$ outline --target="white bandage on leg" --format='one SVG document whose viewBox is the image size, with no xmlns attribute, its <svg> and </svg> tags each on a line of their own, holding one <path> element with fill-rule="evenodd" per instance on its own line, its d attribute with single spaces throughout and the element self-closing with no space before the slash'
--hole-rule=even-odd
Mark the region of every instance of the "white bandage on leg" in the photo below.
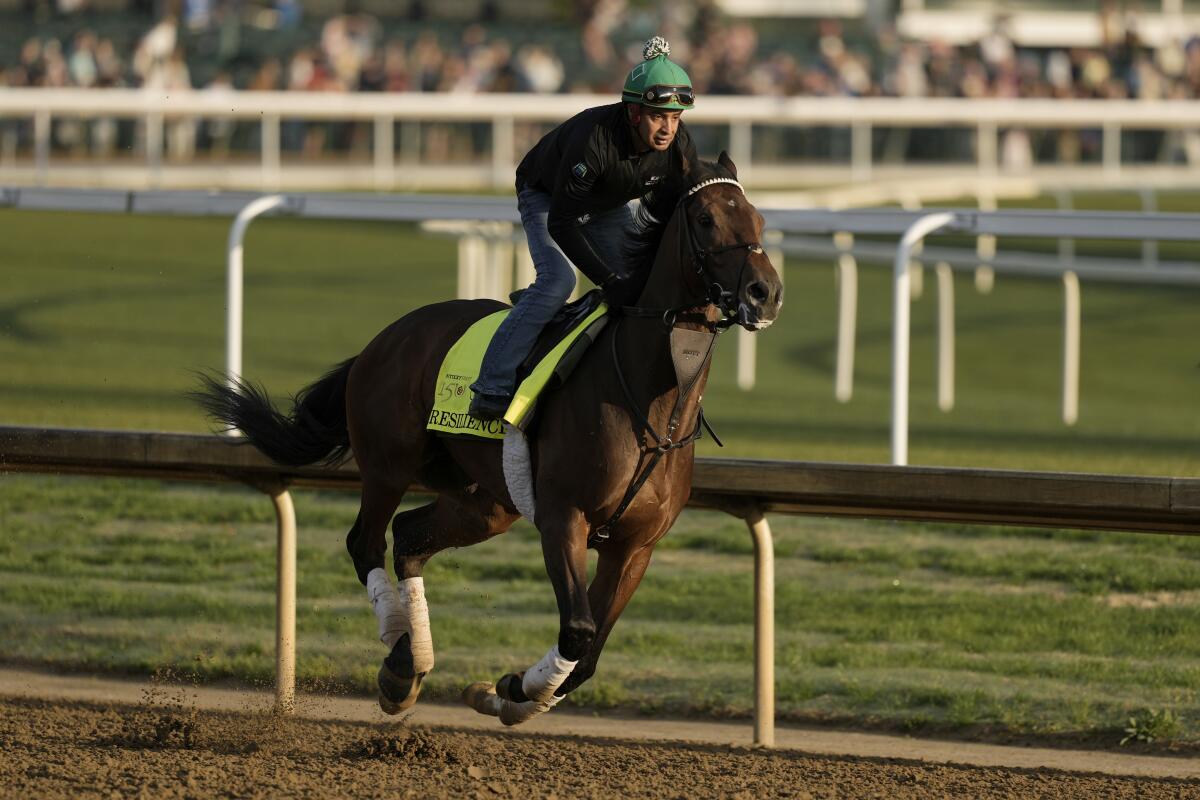
<svg viewBox="0 0 1200 800">
<path fill-rule="evenodd" d="M 525 672 L 522 682 L 522 689 L 528 698 L 552 706 L 561 698 L 554 697 L 554 691 L 559 688 L 571 673 L 578 662 L 563 658 L 560 654 L 556 643 L 539 662 Z"/>
<path fill-rule="evenodd" d="M 390 650 L 407 629 L 407 619 L 400 594 L 392 583 L 385 569 L 376 567 L 368 573 L 367 593 L 378 621 L 379 635 L 381 640 Z"/>
<path fill-rule="evenodd" d="M 480 682 L 467 687 L 463 694 L 464 701 L 479 713 L 498 717 L 502 723 L 508 726 L 519 724 L 547 711 L 559 702 L 562 698 L 552 695 L 546 702 L 531 700 L 518 703 L 499 697 L 492 683 Z"/>
<path fill-rule="evenodd" d="M 434 665 L 434 654 L 429 619 L 428 606 L 425 596 L 422 576 L 401 580 L 398 593 L 404 606 L 410 637 L 414 668 L 418 674 L 430 672 Z"/>
<path fill-rule="evenodd" d="M 522 689 L 529 700 L 518 703 L 499 697 L 493 684 L 481 682 L 467 687 L 463 694 L 464 701 L 480 713 L 499 717 L 502 723 L 509 726 L 519 724 L 547 711 L 563 699 L 553 694 L 572 672 L 577 662 L 562 658 L 556 644 L 539 662 L 525 672 L 522 682 Z"/>
<path fill-rule="evenodd" d="M 367 591 L 378 621 L 380 639 L 390 650 L 405 632 L 409 634 L 415 673 L 427 673 L 433 668 L 434 660 L 427 605 L 421 576 L 400 581 L 400 589 L 393 585 L 386 571 L 381 568 L 375 568 L 368 574 Z"/>
</svg>

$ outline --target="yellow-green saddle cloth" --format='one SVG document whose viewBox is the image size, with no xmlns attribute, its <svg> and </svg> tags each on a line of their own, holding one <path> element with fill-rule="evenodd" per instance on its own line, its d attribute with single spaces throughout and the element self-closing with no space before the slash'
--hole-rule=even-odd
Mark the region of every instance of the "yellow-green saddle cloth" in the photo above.
<svg viewBox="0 0 1200 800">
<path fill-rule="evenodd" d="M 485 352 L 494 334 L 511 309 L 489 315 L 474 323 L 451 348 L 442 362 L 435 388 L 434 404 L 426 428 L 442 434 L 463 435 L 497 440 L 505 438 L 505 422 L 524 430 L 533 418 L 533 410 L 540 394 L 569 371 L 606 323 L 607 306 L 602 303 L 570 329 L 568 333 L 541 358 L 518 386 L 511 404 L 503 420 L 483 421 L 469 415 L 468 410 L 472 394 L 469 387 L 477 379 Z"/>
</svg>

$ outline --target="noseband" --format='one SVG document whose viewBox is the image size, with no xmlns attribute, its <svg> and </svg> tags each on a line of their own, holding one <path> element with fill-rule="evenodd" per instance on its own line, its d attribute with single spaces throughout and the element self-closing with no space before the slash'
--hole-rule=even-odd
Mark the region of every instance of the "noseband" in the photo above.
<svg viewBox="0 0 1200 800">
<path fill-rule="evenodd" d="M 737 242 L 733 244 L 714 248 L 705 248 L 700 245 L 689 215 L 684 212 L 683 221 L 694 266 L 705 287 L 705 298 L 707 302 L 718 307 L 724 313 L 724 319 L 717 323 L 718 327 L 725 328 L 737 323 L 740 316 L 740 306 L 739 297 L 746 268 L 750 254 L 760 254 L 764 251 L 760 242 Z M 738 275 L 738 281 L 734 290 L 726 289 L 711 273 L 709 257 L 737 250 L 745 251 Z M 717 177 L 703 181 L 691 187 L 679 200 L 679 205 L 686 209 L 693 196 L 707 187 L 718 184 L 732 184 L 745 194 L 740 182 L 732 178 Z"/>
</svg>

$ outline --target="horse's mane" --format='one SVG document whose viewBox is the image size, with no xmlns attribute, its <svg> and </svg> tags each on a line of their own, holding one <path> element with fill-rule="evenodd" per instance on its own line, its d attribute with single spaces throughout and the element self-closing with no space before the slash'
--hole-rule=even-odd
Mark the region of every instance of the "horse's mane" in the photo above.
<svg viewBox="0 0 1200 800">
<path fill-rule="evenodd" d="M 684 174 L 670 176 L 654 191 L 650 202 L 643 202 L 638 211 L 635 231 L 626 241 L 624 254 L 626 263 L 638 277 L 648 276 L 668 224 L 674 213 L 679 200 L 688 189 L 705 180 L 716 177 L 733 177 L 718 163 L 696 160 Z"/>
</svg>

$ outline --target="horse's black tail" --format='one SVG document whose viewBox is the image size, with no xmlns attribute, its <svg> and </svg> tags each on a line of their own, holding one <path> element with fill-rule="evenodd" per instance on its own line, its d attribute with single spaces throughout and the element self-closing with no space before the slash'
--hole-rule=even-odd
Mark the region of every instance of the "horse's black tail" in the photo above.
<svg viewBox="0 0 1200 800">
<path fill-rule="evenodd" d="M 210 418 L 228 430 L 238 430 L 258 449 L 279 465 L 300 466 L 316 463 L 334 465 L 344 459 L 350 446 L 346 417 L 345 393 L 348 374 L 355 359 L 351 358 L 338 365 L 317 381 L 294 395 L 291 413 L 286 416 L 275 408 L 263 387 L 238 379 L 232 387 L 213 374 L 200 373 L 201 388 L 188 394 L 204 408 Z"/>
</svg>

